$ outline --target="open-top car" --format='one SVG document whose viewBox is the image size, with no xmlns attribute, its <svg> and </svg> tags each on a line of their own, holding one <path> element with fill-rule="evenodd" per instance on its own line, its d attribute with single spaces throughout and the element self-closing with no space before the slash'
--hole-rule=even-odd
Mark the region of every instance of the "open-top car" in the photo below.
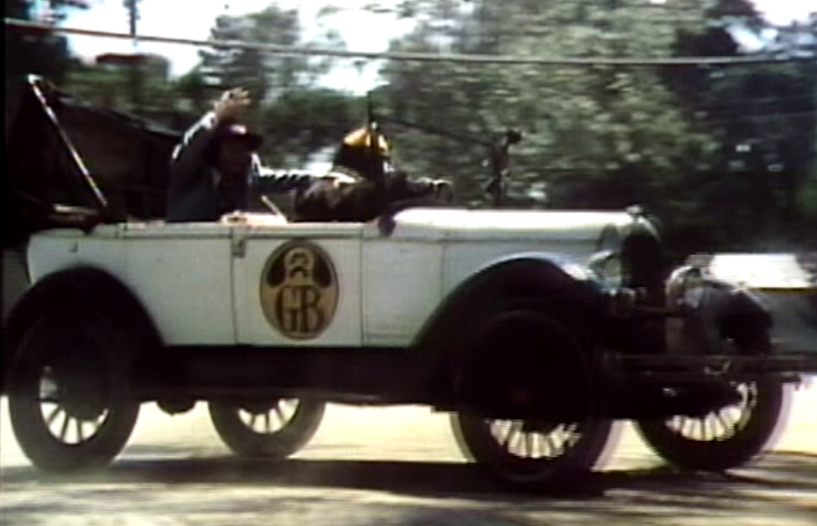
<svg viewBox="0 0 817 526">
<path fill-rule="evenodd" d="M 63 471 L 97 467 L 113 460 L 128 441 L 142 403 L 154 401 L 171 414 L 191 409 L 196 401 L 207 401 L 216 432 L 237 455 L 280 458 L 297 452 L 317 430 L 327 402 L 358 404 L 420 404 L 451 413 L 452 426 L 465 453 L 502 481 L 531 488 L 592 470 L 606 450 L 615 420 L 630 419 L 655 452 L 681 468 L 719 470 L 741 465 L 760 453 L 782 418 L 785 386 L 804 371 L 817 371 L 817 352 L 776 347 L 770 339 L 771 317 L 750 291 L 711 278 L 702 267 L 686 266 L 666 276 L 659 233 L 641 211 L 545 211 L 401 206 L 369 222 L 294 222 L 276 213 L 238 212 L 209 223 L 167 223 L 159 219 L 110 219 L 103 208 L 87 214 L 51 205 L 27 241 L 27 264 L 32 286 L 12 311 L 7 330 L 12 366 L 8 387 L 11 422 L 24 453 L 41 469 Z M 30 84 L 45 111 L 50 111 L 49 96 L 40 80 Z M 60 144 L 78 156 L 64 130 Z"/>
</svg>

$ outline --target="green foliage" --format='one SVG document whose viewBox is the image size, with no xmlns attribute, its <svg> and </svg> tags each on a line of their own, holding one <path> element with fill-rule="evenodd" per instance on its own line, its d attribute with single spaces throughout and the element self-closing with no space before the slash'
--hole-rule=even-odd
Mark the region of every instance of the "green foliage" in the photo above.
<svg viewBox="0 0 817 526">
<path fill-rule="evenodd" d="M 526 138 L 514 157 L 514 178 L 529 185 L 547 183 L 554 207 L 622 207 L 637 201 L 652 203 L 692 165 L 688 155 L 693 152 L 699 161 L 707 155 L 707 137 L 691 129 L 673 102 L 673 95 L 653 71 L 598 67 L 589 69 L 519 66 L 482 66 L 478 68 L 444 64 L 396 63 L 386 68 L 398 115 L 407 120 L 443 122 L 450 127 L 486 135 L 508 126 L 521 127 Z M 629 24 L 635 14 L 631 10 L 583 7 L 578 11 L 575 3 L 513 1 L 501 3 L 477 2 L 452 17 L 456 27 L 447 24 L 441 34 L 432 22 L 420 22 L 416 31 L 393 48 L 417 51 L 430 50 L 545 57 L 564 56 L 666 56 L 674 42 L 672 33 L 663 25 L 644 24 L 643 34 L 613 30 Z M 426 155 L 421 169 L 456 173 L 464 160 L 449 149 L 439 155 Z M 482 184 L 470 184 L 470 188 L 478 190 Z M 474 155 L 470 148 L 464 156 Z"/>
<path fill-rule="evenodd" d="M 26 31 L 16 28 L 6 27 L 4 33 L 5 91 L 5 127 L 7 131 L 16 109 L 18 96 L 28 74 L 38 74 L 57 82 L 61 82 L 66 74 L 68 62 L 68 49 L 65 37 L 57 35 Z M 6 0 L 4 16 L 8 18 L 30 20 L 34 19 L 36 2 L 32 0 Z M 52 13 L 49 21 L 53 22 L 63 17 L 67 9 L 80 7 L 82 3 L 68 0 L 52 0 L 49 5 Z"/>
<path fill-rule="evenodd" d="M 340 92 L 324 88 L 307 88 L 286 93 L 272 103 L 263 108 L 262 118 L 265 125 L 262 131 L 266 139 L 263 152 L 267 162 L 273 165 L 302 166 L 307 163 L 312 155 L 329 146 L 335 146 L 348 131 L 360 123 L 362 114 L 355 100 Z"/>
<path fill-rule="evenodd" d="M 245 119 L 248 125 L 263 132 L 267 138 L 261 152 L 267 162 L 272 164 L 301 165 L 322 148 L 339 140 L 352 124 L 351 109 L 354 99 L 335 91 L 315 87 L 321 75 L 332 67 L 331 60 L 273 54 L 253 49 L 216 49 L 201 52 L 202 62 L 198 70 L 183 80 L 180 84 L 193 107 L 201 111 L 207 89 L 211 98 L 222 90 L 239 86 L 249 90 L 254 101 Z M 273 4 L 261 12 L 243 16 L 222 16 L 217 19 L 211 33 L 212 39 L 248 41 L 286 46 L 305 45 L 299 24 L 297 11 L 282 9 Z M 344 46 L 338 35 L 330 32 L 321 36 L 321 45 L 338 48 Z"/>
<path fill-rule="evenodd" d="M 723 68 L 677 68 L 513 66 L 391 62 L 382 70 L 390 85 L 384 90 L 388 117 L 419 123 L 432 123 L 452 131 L 485 137 L 511 126 L 521 128 L 526 138 L 513 152 L 513 178 L 519 191 L 545 187 L 551 208 L 621 208 L 637 202 L 662 217 L 667 237 L 680 251 L 713 250 L 804 241 L 806 174 L 814 174 L 817 71 L 813 63 Z M 466 1 L 403 1 L 399 12 L 418 21 L 414 32 L 392 43 L 393 50 L 551 57 L 613 57 L 734 56 L 740 51 L 730 31 L 736 27 L 761 35 L 766 26 L 747 0 L 653 3 L 637 0 L 622 2 Z M 403 164 L 412 171 L 452 177 L 464 202 L 487 202 L 481 190 L 489 174 L 474 161 L 485 155 L 485 150 L 393 127 Z M 815 28 L 784 29 L 772 45 L 777 52 L 815 53 Z"/>
<path fill-rule="evenodd" d="M 672 252 L 679 254 L 705 250 L 817 247 L 817 89 L 817 68 L 813 60 L 783 65 L 716 67 L 571 67 L 388 61 L 380 71 L 389 84 L 372 95 L 377 114 L 393 141 L 397 165 L 412 174 L 452 179 L 461 204 L 487 204 L 486 143 L 493 141 L 509 126 L 521 129 L 525 139 L 511 151 L 511 191 L 523 196 L 545 191 L 550 208 L 616 208 L 639 202 L 661 218 Z M 817 57 L 817 15 L 805 24 L 775 29 L 774 39 L 749 0 L 717 0 L 655 3 L 648 0 L 567 1 L 545 0 L 404 0 L 396 4 L 372 2 L 363 9 L 414 20 L 414 31 L 393 41 L 390 50 L 534 57 L 609 57 L 739 56 L 742 52 L 733 35 L 736 29 L 756 36 L 769 52 L 786 56 Z M 89 66 L 69 60 L 64 38 L 6 30 L 6 82 L 29 72 L 40 72 L 67 90 L 96 104 L 149 117 L 181 131 L 206 111 L 223 89 L 240 86 L 249 89 L 255 101 L 245 120 L 267 137 L 261 154 L 271 165 L 302 166 L 365 119 L 363 100 L 319 85 L 320 78 L 334 66 L 333 60 L 267 53 L 257 49 L 202 49 L 200 66 L 178 79 L 169 79 L 167 61 L 151 55 L 136 63 Z M 223 16 L 214 21 L 211 38 L 293 46 L 344 47 L 341 37 L 330 31 L 307 43 L 296 12 L 273 5 L 247 16 Z M 33 1 L 7 1 L 5 16 L 31 18 Z M 320 16 L 328 16 L 345 9 L 328 1 Z"/>
</svg>

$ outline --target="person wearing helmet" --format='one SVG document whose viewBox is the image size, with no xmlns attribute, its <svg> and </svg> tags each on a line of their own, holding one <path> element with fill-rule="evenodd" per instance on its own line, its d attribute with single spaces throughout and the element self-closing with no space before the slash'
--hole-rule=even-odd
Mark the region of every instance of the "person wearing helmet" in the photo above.
<svg viewBox="0 0 817 526">
<path fill-rule="evenodd" d="M 391 164 L 390 153 L 391 149 L 389 143 L 380 131 L 376 122 L 367 126 L 356 129 L 345 136 L 335 156 L 332 171 L 336 171 L 371 181 L 379 181 L 389 173 L 393 171 Z"/>
<path fill-rule="evenodd" d="M 375 121 L 365 126 L 354 130 L 346 135 L 336 153 L 330 175 L 330 182 L 316 183 L 296 194 L 296 211 L 300 220 L 307 221 L 367 221 L 382 215 L 395 203 L 428 198 L 451 202 L 450 182 L 427 178 L 411 179 L 403 172 L 395 170 L 391 160 L 392 148 Z"/>
<path fill-rule="evenodd" d="M 264 180 L 264 192 L 285 192 L 296 189 L 302 189 L 326 177 L 300 172 L 273 171 L 264 168 L 255 152 L 264 140 L 261 136 L 250 132 L 238 119 L 241 112 L 250 102 L 248 91 L 238 88 L 225 92 L 210 111 L 188 130 L 173 152 L 170 168 L 170 180 L 167 204 L 167 222 L 217 221 L 223 214 L 248 208 L 250 182 Z"/>
</svg>

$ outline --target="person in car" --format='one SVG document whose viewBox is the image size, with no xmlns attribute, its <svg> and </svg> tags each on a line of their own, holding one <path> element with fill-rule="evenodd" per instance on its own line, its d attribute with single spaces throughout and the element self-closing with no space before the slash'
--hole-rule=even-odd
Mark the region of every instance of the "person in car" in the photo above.
<svg viewBox="0 0 817 526">
<path fill-rule="evenodd" d="M 368 221 L 400 207 L 432 205 L 451 202 L 453 197 L 450 182 L 425 177 L 409 178 L 407 174 L 394 168 L 391 157 L 391 146 L 380 131 L 376 122 L 371 122 L 366 126 L 356 129 L 345 136 L 335 155 L 330 179 L 316 182 L 298 191 L 295 202 L 295 208 L 299 221 Z"/>
<path fill-rule="evenodd" d="M 307 188 L 317 181 L 328 181 L 328 185 L 334 185 L 343 180 L 352 181 L 339 175 L 319 175 L 302 172 L 274 171 L 263 167 L 256 151 L 263 141 L 261 136 L 251 132 L 239 120 L 240 112 L 251 103 L 248 92 L 240 87 L 225 92 L 210 111 L 188 130 L 172 154 L 170 169 L 170 179 L 167 206 L 167 222 L 217 221 L 224 213 L 249 209 L 250 184 L 263 183 L 262 191 L 274 193 Z"/>
</svg>

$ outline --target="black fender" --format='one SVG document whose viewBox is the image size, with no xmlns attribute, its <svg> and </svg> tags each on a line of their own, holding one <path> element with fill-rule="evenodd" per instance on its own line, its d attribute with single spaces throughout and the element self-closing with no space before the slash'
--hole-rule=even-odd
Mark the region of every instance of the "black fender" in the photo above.
<svg viewBox="0 0 817 526">
<path fill-rule="evenodd" d="M 446 298 L 427 322 L 414 343 L 415 360 L 413 387 L 438 399 L 451 389 L 457 372 L 468 359 L 468 350 L 463 343 L 474 329 L 474 323 L 484 318 L 485 314 L 506 308 L 539 310 L 551 313 L 572 330 L 577 338 L 589 348 L 594 348 L 599 334 L 592 329 L 604 323 L 604 299 L 602 291 L 581 266 L 546 254 L 530 254 L 499 261 L 484 268 L 459 286 Z"/>
<path fill-rule="evenodd" d="M 147 368 L 147 364 L 154 360 L 163 346 L 161 337 L 145 308 L 128 288 L 120 281 L 105 271 L 91 267 L 75 267 L 51 274 L 34 284 L 18 302 L 8 317 L 6 334 L 8 347 L 6 353 L 8 369 L 12 369 L 19 345 L 27 330 L 43 316 L 77 304 L 88 305 L 105 313 L 106 317 L 117 320 L 130 329 L 135 338 L 139 338 L 137 345 L 140 350 L 139 356 L 132 357 L 137 374 Z"/>
</svg>

